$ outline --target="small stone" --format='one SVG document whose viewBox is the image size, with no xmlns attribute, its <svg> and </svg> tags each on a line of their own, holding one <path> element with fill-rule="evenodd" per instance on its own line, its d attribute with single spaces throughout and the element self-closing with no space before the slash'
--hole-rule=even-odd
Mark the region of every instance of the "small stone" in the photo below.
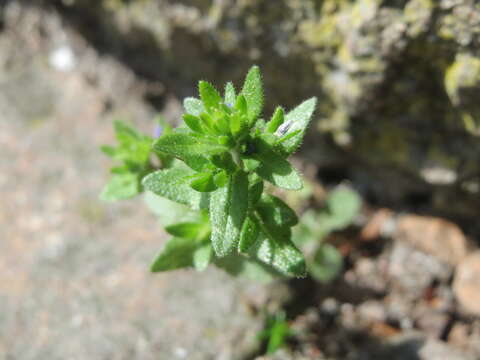
<svg viewBox="0 0 480 360">
<path fill-rule="evenodd" d="M 468 248 L 466 237 L 460 228 L 453 223 L 440 218 L 414 215 L 405 215 L 398 220 L 395 238 L 407 241 L 417 248 L 439 259 L 452 265 L 457 265 L 467 256 Z"/>
<path fill-rule="evenodd" d="M 380 302 L 371 300 L 359 305 L 357 311 L 360 317 L 364 320 L 368 322 L 384 322 L 387 316 L 386 313 L 385 305 Z"/>
<path fill-rule="evenodd" d="M 388 273 L 391 281 L 391 286 L 394 292 L 404 298 L 414 299 L 422 296 L 427 288 L 431 285 L 434 280 L 439 280 L 445 282 L 450 278 L 453 268 L 449 265 L 441 261 L 435 257 L 416 249 L 412 246 L 403 242 L 395 242 L 390 256 L 389 269 Z"/>
<path fill-rule="evenodd" d="M 453 284 L 454 293 L 458 301 L 466 311 L 475 315 L 480 315 L 480 251 L 477 251 L 466 258 L 457 268 Z"/>
<path fill-rule="evenodd" d="M 456 322 L 452 327 L 448 335 L 448 343 L 449 343 L 459 348 L 464 348 L 468 345 L 469 335 L 470 330 L 468 324 L 464 323 Z"/>
<path fill-rule="evenodd" d="M 439 339 L 442 335 L 444 330 L 449 322 L 449 315 L 443 312 L 434 311 L 430 309 L 423 309 L 416 319 L 416 326 L 423 331 L 429 336 Z"/>
<path fill-rule="evenodd" d="M 409 331 L 389 338 L 379 352 L 372 354 L 370 358 L 375 359 L 404 360 L 473 360 L 474 358 L 438 340 L 427 338 L 420 333 L 415 331 Z"/>
</svg>

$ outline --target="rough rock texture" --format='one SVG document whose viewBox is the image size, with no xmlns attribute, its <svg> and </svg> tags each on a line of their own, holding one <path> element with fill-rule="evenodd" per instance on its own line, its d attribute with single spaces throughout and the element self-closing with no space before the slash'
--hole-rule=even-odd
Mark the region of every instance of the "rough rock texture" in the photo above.
<svg viewBox="0 0 480 360">
<path fill-rule="evenodd" d="M 480 277 L 480 252 L 477 251 L 473 253 L 462 262 L 458 267 L 455 276 L 453 287 L 456 297 L 460 304 L 466 311 L 475 315 L 480 315 L 480 293 L 479 289 Z"/>
<path fill-rule="evenodd" d="M 139 75 L 150 80 L 162 80 L 170 90 L 180 95 L 192 94 L 191 83 L 201 77 L 221 83 L 228 78 L 239 80 L 250 63 L 260 64 L 264 73 L 271 108 L 278 103 L 291 105 L 308 96 L 318 95 L 320 99 L 316 129 L 312 129 L 311 146 L 305 151 L 313 161 L 325 166 L 347 166 L 346 175 L 357 181 L 373 199 L 390 205 L 415 207 L 469 220 L 479 205 L 480 108 L 477 101 L 480 82 L 480 4 L 474 0 L 291 0 L 272 1 L 232 0 L 205 1 L 199 0 L 100 0 L 56 0 L 43 3 L 54 4 L 68 22 L 82 32 L 95 46 L 126 63 Z M 323 131 L 325 142 L 318 146 L 318 129 Z"/>
</svg>

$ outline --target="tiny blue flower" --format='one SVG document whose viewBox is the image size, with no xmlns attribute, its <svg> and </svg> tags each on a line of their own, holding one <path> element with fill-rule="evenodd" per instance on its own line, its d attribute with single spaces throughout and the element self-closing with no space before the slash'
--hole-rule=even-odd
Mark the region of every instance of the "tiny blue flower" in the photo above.
<svg viewBox="0 0 480 360">
<path fill-rule="evenodd" d="M 159 124 L 158 123 L 155 127 L 153 134 L 154 138 L 159 138 L 161 135 L 163 131 L 163 127 Z"/>
</svg>

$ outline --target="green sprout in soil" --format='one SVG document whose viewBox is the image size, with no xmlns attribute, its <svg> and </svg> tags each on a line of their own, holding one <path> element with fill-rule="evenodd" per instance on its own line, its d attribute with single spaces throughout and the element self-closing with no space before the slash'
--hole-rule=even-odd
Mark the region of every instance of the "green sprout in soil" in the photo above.
<svg viewBox="0 0 480 360">
<path fill-rule="evenodd" d="M 278 313 L 268 316 L 267 323 L 264 329 L 258 333 L 258 339 L 264 341 L 266 344 L 266 354 L 270 355 L 274 353 L 279 349 L 284 346 L 288 338 L 294 335 L 294 333 L 286 320 L 286 315 L 284 311 L 279 311 Z"/>
<path fill-rule="evenodd" d="M 113 177 L 101 196 L 107 200 L 128 198 L 145 190 L 187 207 L 191 210 L 182 221 L 167 226 L 166 231 L 172 235 L 150 268 L 153 272 L 166 271 L 187 267 L 203 270 L 211 263 L 227 269 L 230 273 L 239 273 L 253 266 L 261 267 L 268 272 L 297 277 L 306 276 L 306 266 L 303 254 L 292 242 L 292 227 L 298 223 L 297 215 L 285 202 L 265 191 L 265 183 L 287 190 L 300 190 L 303 186 L 302 177 L 287 159 L 299 147 L 316 106 L 316 98 L 308 99 L 288 113 L 278 106 L 268 122 L 261 118 L 264 99 L 260 70 L 255 66 L 249 70 L 241 91 L 237 93 L 232 82 L 226 84 L 223 98 L 211 84 L 205 81 L 199 81 L 199 99 L 190 97 L 184 100 L 184 125 L 164 132 L 160 137 L 154 140 L 121 123 L 115 123 L 119 147 L 103 147 L 103 151 L 122 164 L 112 168 Z M 161 162 L 161 168 L 153 164 Z"/>
</svg>

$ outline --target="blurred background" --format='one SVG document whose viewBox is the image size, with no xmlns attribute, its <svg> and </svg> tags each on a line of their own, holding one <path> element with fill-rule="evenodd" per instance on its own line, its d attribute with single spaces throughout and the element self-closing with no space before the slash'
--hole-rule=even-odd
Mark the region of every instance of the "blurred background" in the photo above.
<svg viewBox="0 0 480 360">
<path fill-rule="evenodd" d="M 480 359 L 480 221 L 480 4 L 475 0 L 105 0 L 0 0 L 0 360 L 61 359 L 241 359 L 414 359 Z M 244 278 L 235 278 L 213 267 L 205 272 L 183 271 L 154 275 L 147 268 L 167 237 L 140 197 L 110 205 L 97 198 L 108 177 L 109 161 L 98 149 L 101 144 L 113 144 L 112 119 L 122 119 L 153 135 L 157 114 L 175 126 L 181 117 L 183 97 L 196 95 L 197 80 L 206 79 L 220 87 L 229 79 L 239 88 L 250 65 L 259 64 L 266 87 L 266 118 L 279 103 L 289 109 L 312 95 L 320 98 L 316 115 L 302 148 L 292 159 L 308 180 L 306 191 L 282 196 L 304 216 L 297 236 L 307 237 L 315 270 L 308 279 L 260 283 Z M 338 210 L 341 220 L 324 221 Z"/>
</svg>

